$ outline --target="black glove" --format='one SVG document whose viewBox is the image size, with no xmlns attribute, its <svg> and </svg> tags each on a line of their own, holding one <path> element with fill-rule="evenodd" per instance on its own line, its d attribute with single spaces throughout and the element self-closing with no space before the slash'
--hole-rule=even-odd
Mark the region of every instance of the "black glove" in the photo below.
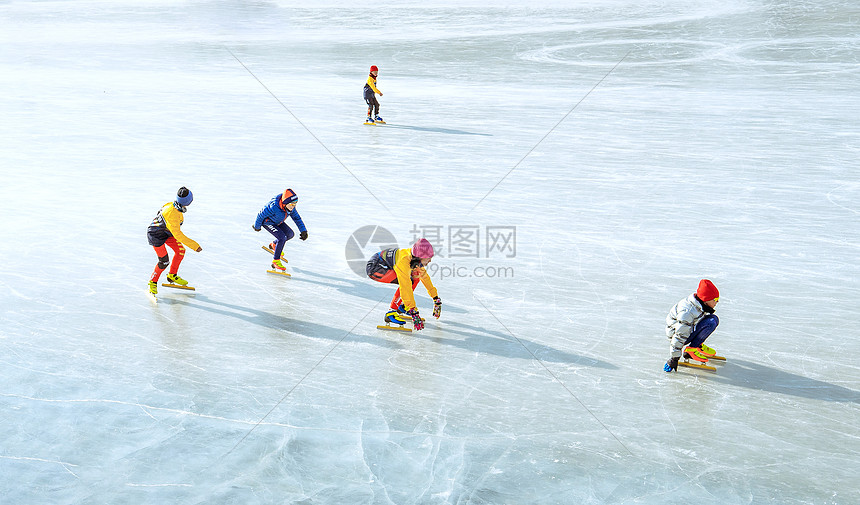
<svg viewBox="0 0 860 505">
<path fill-rule="evenodd" d="M 252 229 L 256 232 L 262 231 L 261 230 L 261 228 L 257 228 L 252 225 Z"/>
<path fill-rule="evenodd" d="M 303 241 L 307 239 L 308 237 L 308 232 L 306 231 L 301 231 L 300 234 L 300 239 Z"/>
<path fill-rule="evenodd" d="M 442 304 L 441 299 L 437 296 L 433 298 L 434 302 L 433 316 L 438 319 L 440 317 Z"/>
<path fill-rule="evenodd" d="M 680 357 L 672 357 L 664 366 L 664 371 L 666 372 L 677 371 L 679 361 Z"/>
</svg>

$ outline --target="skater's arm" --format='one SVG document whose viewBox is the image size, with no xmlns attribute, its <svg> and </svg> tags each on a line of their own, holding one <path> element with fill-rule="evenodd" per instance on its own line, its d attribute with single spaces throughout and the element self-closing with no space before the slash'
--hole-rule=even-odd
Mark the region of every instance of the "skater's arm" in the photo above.
<svg viewBox="0 0 860 505">
<path fill-rule="evenodd" d="M 396 274 L 400 290 L 400 296 L 403 304 L 407 311 L 416 307 L 412 285 L 410 262 L 412 257 L 408 249 L 401 249 L 396 252 L 394 270 Z"/>
<path fill-rule="evenodd" d="M 691 312 L 685 311 L 679 313 L 676 321 L 673 326 L 674 332 L 671 339 L 671 357 L 679 357 L 682 355 L 683 349 L 692 332 L 694 324 L 694 316 Z"/>
<path fill-rule="evenodd" d="M 162 212 L 165 222 L 166 227 L 176 240 L 192 250 L 196 250 L 200 249 L 199 244 L 185 235 L 180 228 L 182 221 L 182 214 L 171 206 L 166 208 Z"/>
<path fill-rule="evenodd" d="M 268 209 L 265 207 L 259 212 L 255 221 L 254 226 L 253 224 L 254 229 L 259 230 L 262 226 L 263 222 L 267 216 L 266 213 Z"/>
<path fill-rule="evenodd" d="M 307 232 L 307 229 L 304 224 L 301 217 L 295 209 L 289 214 L 295 223 L 298 228 L 300 232 Z"/>
<path fill-rule="evenodd" d="M 262 208 L 257 217 L 254 224 L 254 229 L 260 229 L 266 218 L 272 218 L 272 203 L 274 200 Z"/>
<path fill-rule="evenodd" d="M 420 279 L 422 283 L 426 289 L 430 297 L 434 298 L 438 296 L 437 290 L 432 283 L 430 277 L 427 273 L 425 268 L 420 268 Z"/>
</svg>

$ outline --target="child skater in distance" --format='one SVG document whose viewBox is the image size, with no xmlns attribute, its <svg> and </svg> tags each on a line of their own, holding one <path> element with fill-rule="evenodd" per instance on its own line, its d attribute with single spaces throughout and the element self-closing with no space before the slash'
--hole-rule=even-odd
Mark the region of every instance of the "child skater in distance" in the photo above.
<svg viewBox="0 0 860 505">
<path fill-rule="evenodd" d="M 295 234 L 285 221 L 288 216 L 292 218 L 300 232 L 300 239 L 304 241 L 308 238 L 308 232 L 296 208 L 298 198 L 294 191 L 288 188 L 281 194 L 277 195 L 259 212 L 253 227 L 254 231 L 260 232 L 262 226 L 275 237 L 269 248 L 273 250 L 272 270 L 282 272 L 286 270 L 281 261 L 283 249 L 285 242 L 293 238 Z"/>
<path fill-rule="evenodd" d="M 178 191 L 175 201 L 164 204 L 148 228 L 147 233 L 148 243 L 154 248 L 159 260 L 149 282 L 150 294 L 157 295 L 157 284 L 161 274 L 167 268 L 169 259 L 165 245 L 173 249 L 174 253 L 167 279 L 170 283 L 184 286 L 189 283 L 178 276 L 178 269 L 185 255 L 185 249 L 184 245 L 200 253 L 202 249 L 198 243 L 184 235 L 180 228 L 184 220 L 184 214 L 193 200 L 193 194 L 185 187 L 181 187 Z"/>
<path fill-rule="evenodd" d="M 378 94 L 383 97 L 383 93 L 376 87 L 376 83 L 378 72 L 378 67 L 374 65 L 370 67 L 370 73 L 363 90 L 364 98 L 368 105 L 366 124 L 385 123 L 379 115 L 380 104 L 374 94 Z"/>
<path fill-rule="evenodd" d="M 442 302 L 426 271 L 426 266 L 431 260 L 434 255 L 433 247 L 427 239 L 421 238 L 409 249 L 399 249 L 393 248 L 376 253 L 367 263 L 366 270 L 368 277 L 379 282 L 395 284 L 399 286 L 393 297 L 389 310 L 386 314 L 384 320 L 391 323 L 402 325 L 410 320 L 403 316 L 407 315 L 412 319 L 414 330 L 420 330 L 424 328 L 424 320 L 420 316 L 415 303 L 414 290 L 419 281 L 423 283 L 428 293 L 434 300 L 433 316 L 438 319 L 441 313 Z"/>
<path fill-rule="evenodd" d="M 714 314 L 715 307 L 719 300 L 719 291 L 709 279 L 701 279 L 696 291 L 673 306 L 666 319 L 666 334 L 670 341 L 670 358 L 664 366 L 664 372 L 677 371 L 678 363 L 682 354 L 686 357 L 700 363 L 706 363 L 709 357 L 717 355 L 715 351 L 703 343 L 715 329 L 719 323 L 718 317 Z"/>
</svg>

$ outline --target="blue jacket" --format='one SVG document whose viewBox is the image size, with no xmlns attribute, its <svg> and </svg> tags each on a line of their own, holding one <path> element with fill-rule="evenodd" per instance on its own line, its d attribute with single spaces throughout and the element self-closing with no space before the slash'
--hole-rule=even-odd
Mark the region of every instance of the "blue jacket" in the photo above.
<svg viewBox="0 0 860 505">
<path fill-rule="evenodd" d="M 295 208 L 292 212 L 285 212 L 280 206 L 280 202 L 281 194 L 274 197 L 259 213 L 254 224 L 254 229 L 260 229 L 265 224 L 279 225 L 285 221 L 287 216 L 291 217 L 297 226 L 300 232 L 306 232 L 307 230 L 299 214 Z"/>
</svg>

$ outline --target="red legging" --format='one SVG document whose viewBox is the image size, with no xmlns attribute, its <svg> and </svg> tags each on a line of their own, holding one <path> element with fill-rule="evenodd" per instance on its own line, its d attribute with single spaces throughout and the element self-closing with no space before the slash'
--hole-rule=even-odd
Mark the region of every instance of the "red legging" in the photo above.
<svg viewBox="0 0 860 505">
<path fill-rule="evenodd" d="M 159 258 L 159 262 L 156 266 L 150 280 L 157 283 L 160 277 L 167 265 L 166 262 L 162 263 L 161 258 L 167 259 L 168 253 L 165 246 L 168 246 L 175 251 L 170 267 L 169 273 L 175 275 L 178 271 L 179 266 L 185 255 L 185 249 L 183 245 L 176 241 L 174 237 L 170 237 L 160 246 L 153 246 Z"/>
<path fill-rule="evenodd" d="M 370 277 L 379 282 L 397 284 L 398 282 L 395 271 L 393 269 L 387 271 L 384 275 L 376 277 Z M 400 295 L 400 288 L 398 287 L 391 302 L 390 307 L 392 310 L 396 310 L 402 303 Z M 412 278 L 412 285 L 413 293 L 420 280 L 420 278 Z"/>
</svg>

